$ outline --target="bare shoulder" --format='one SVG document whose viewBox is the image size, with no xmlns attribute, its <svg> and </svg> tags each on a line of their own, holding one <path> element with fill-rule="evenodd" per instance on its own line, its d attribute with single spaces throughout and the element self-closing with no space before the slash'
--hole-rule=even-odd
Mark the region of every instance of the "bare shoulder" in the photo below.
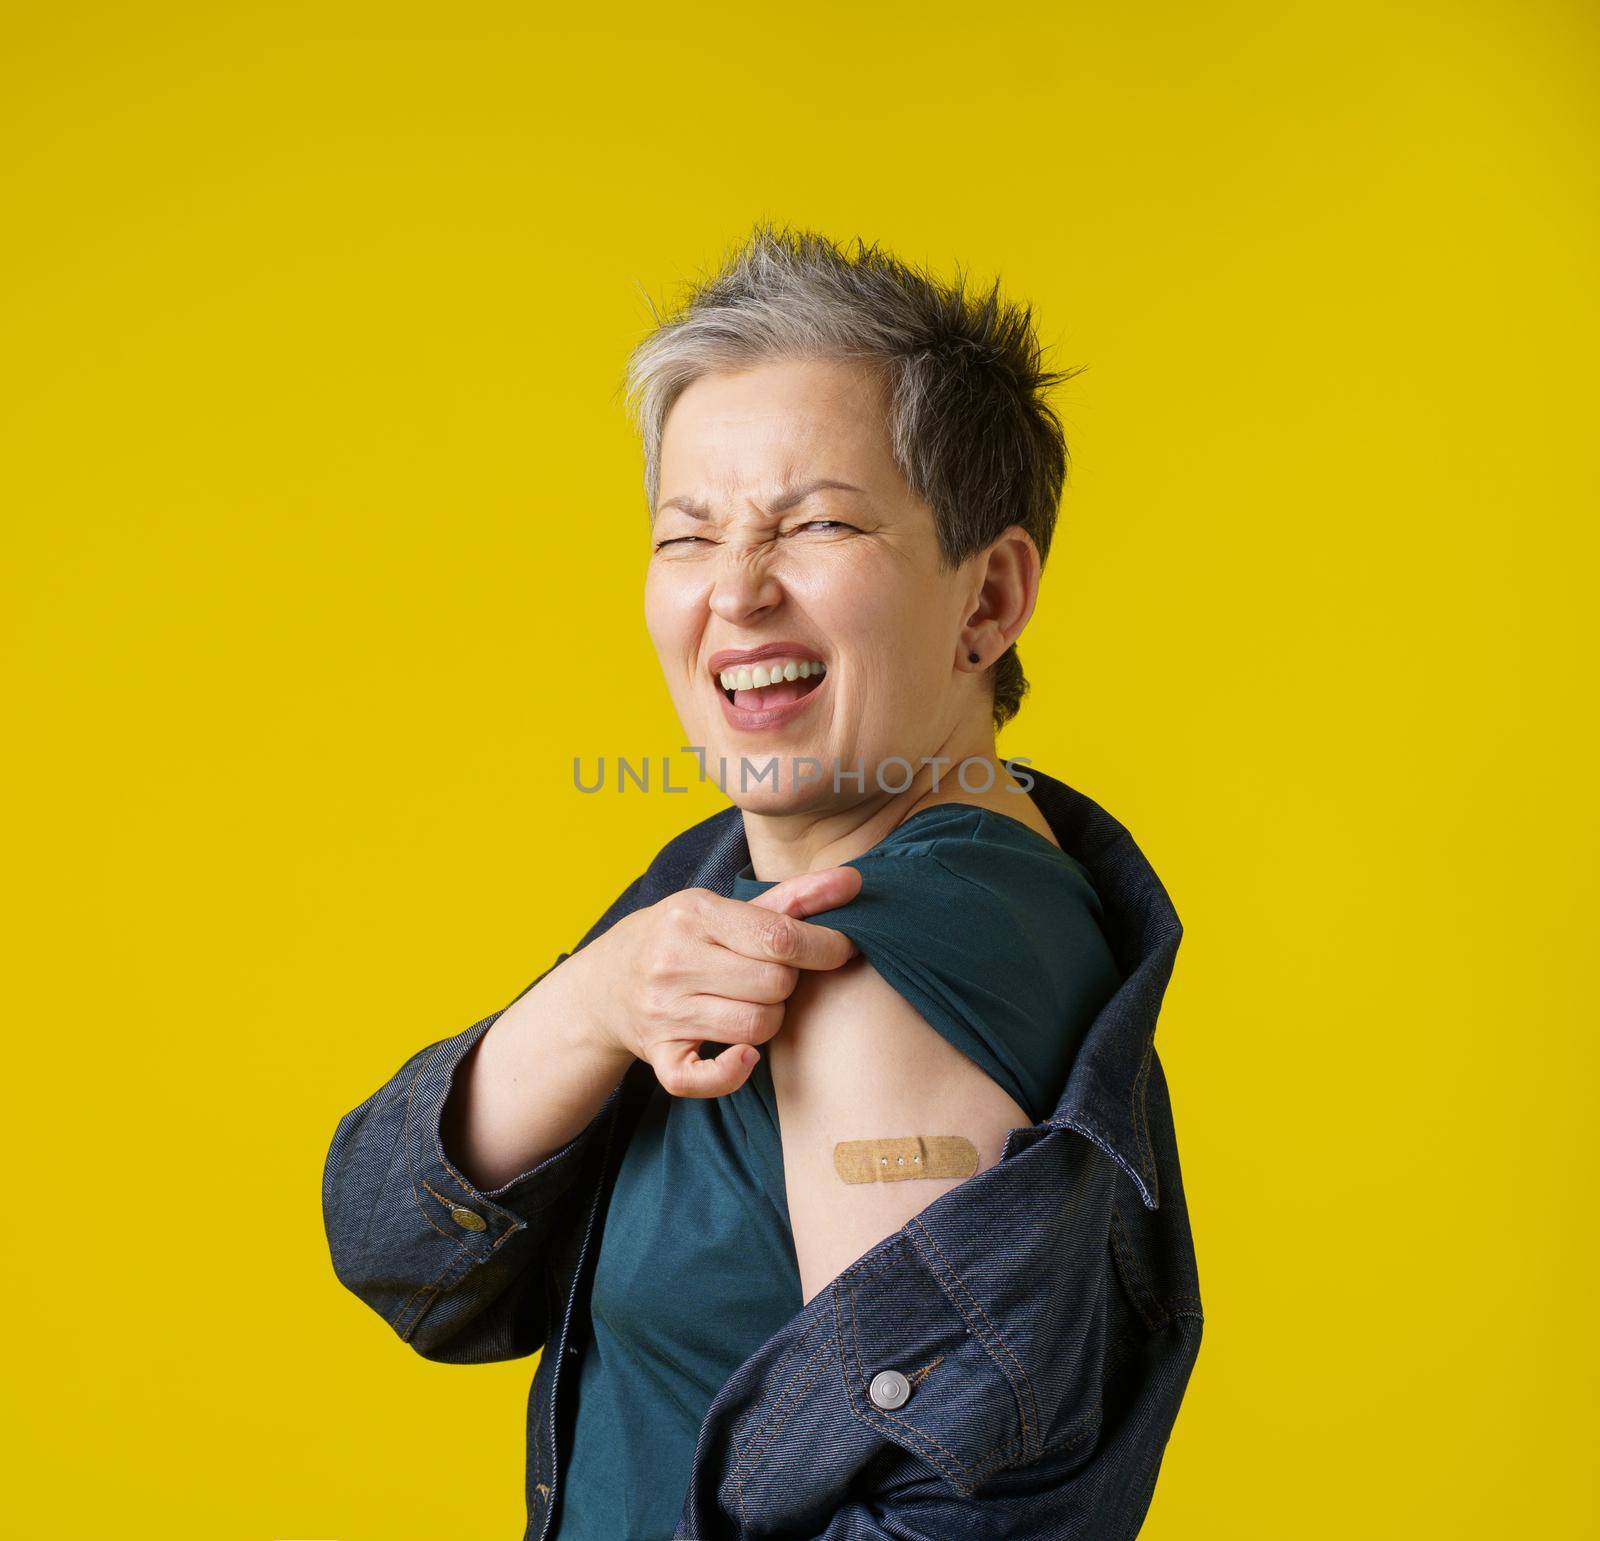
<svg viewBox="0 0 1600 1541">
<path fill-rule="evenodd" d="M 835 1146 L 842 1142 L 957 1135 L 976 1148 L 978 1172 L 997 1163 L 1009 1130 L 1033 1123 L 1026 1111 L 982 1068 L 939 1034 L 862 956 L 834 971 L 803 972 L 778 1034 L 766 1044 L 779 1112 L 788 1202 L 805 1301 L 810 1300 L 852 1262 L 968 1177 L 921 1177 L 883 1182 L 845 1181 L 835 1166 Z"/>
</svg>

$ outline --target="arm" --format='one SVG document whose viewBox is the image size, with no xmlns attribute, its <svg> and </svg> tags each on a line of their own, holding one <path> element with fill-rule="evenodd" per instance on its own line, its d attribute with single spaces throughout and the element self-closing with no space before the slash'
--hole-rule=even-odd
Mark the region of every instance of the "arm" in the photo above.
<svg viewBox="0 0 1600 1541">
<path fill-rule="evenodd" d="M 907 1181 L 846 1183 L 834 1168 L 835 1143 L 912 1135 L 959 1135 L 977 1149 L 977 1172 L 996 1164 L 1010 1129 L 1030 1126 L 1034 1120 L 984 1070 L 935 1031 L 865 958 L 857 958 L 832 972 L 804 975 L 790 1000 L 786 1028 L 769 1046 L 782 1138 L 788 1205 L 806 1303 L 852 1262 L 968 1177 L 918 1178 Z"/>
<path fill-rule="evenodd" d="M 1160 1167 L 1161 1208 L 1149 1210 L 1102 1150 L 1074 1131 L 1059 1129 L 1029 1149 L 1042 1157 L 1029 1192 L 1061 1194 L 1061 1226 L 1040 1226 L 1017 1241 L 1021 1269 L 1055 1270 L 1052 1298 L 1081 1302 L 1081 1317 L 1063 1317 L 1058 1351 L 1024 1359 L 1047 1438 L 1026 1462 L 988 1475 L 973 1495 L 963 1495 L 916 1450 L 916 1439 L 887 1434 L 902 1450 L 882 1456 L 869 1485 L 849 1491 L 807 1535 L 820 1541 L 930 1541 L 956 1533 L 985 1541 L 1048 1541 L 1068 1529 L 1099 1541 L 1130 1541 L 1139 1533 L 1197 1354 L 1203 1325 L 1164 1081 L 1157 1065 L 1142 1092 Z M 804 1298 L 808 1303 L 861 1256 L 969 1177 L 855 1185 L 843 1183 L 831 1167 L 835 1141 L 909 1134 L 963 1133 L 978 1148 L 978 1172 L 996 1165 L 1009 1130 L 1033 1121 L 981 1068 L 958 1052 L 861 958 L 830 974 L 805 977 L 792 998 L 786 1030 L 771 1046 L 790 1205 Z M 893 1265 L 852 1287 L 845 1315 L 853 1344 L 859 1324 L 876 1323 L 856 1378 L 874 1365 L 873 1346 L 900 1339 L 895 1310 L 917 1311 L 916 1298 Z M 1048 1213 L 1055 1199 L 1032 1206 L 1018 1189 L 1003 1220 Z M 982 1424 L 985 1394 L 968 1387 L 967 1417 Z M 845 1411 L 843 1443 L 861 1413 Z"/>
<path fill-rule="evenodd" d="M 605 1035 L 594 1012 L 595 995 L 574 959 L 551 969 L 502 1012 L 461 1058 L 440 1118 L 444 1154 L 470 1182 L 492 1191 L 534 1170 L 591 1124 L 633 1060 L 633 1055 Z"/>
<path fill-rule="evenodd" d="M 1051 1277 L 1050 1300 L 1082 1303 L 1061 1318 L 1058 1347 L 1036 1344 L 1019 1371 L 1039 1396 L 1030 1406 L 1047 1437 L 1028 1461 L 988 1472 L 971 1495 L 960 1492 L 919 1449 L 917 1435 L 887 1432 L 871 1463 L 803 1533 L 812 1541 L 931 1541 L 958 1534 L 979 1541 L 1053 1541 L 1069 1531 L 1097 1541 L 1132 1541 L 1141 1528 L 1198 1349 L 1203 1325 L 1188 1258 L 1188 1226 L 1159 1069 L 1148 1088 L 1161 1167 L 1162 1209 L 1149 1212 L 1105 1152 L 1074 1131 L 1059 1129 L 1037 1144 L 1031 1188 L 1012 1191 L 996 1217 L 997 1228 L 1060 1208 L 1060 1225 L 1038 1225 L 1016 1240 L 1021 1277 Z M 958 1053 L 861 959 L 833 973 L 803 980 L 791 1000 L 790 1021 L 770 1049 L 782 1129 L 789 1201 L 805 1299 L 808 1303 L 850 1264 L 967 1178 L 850 1185 L 832 1171 L 835 1138 L 961 1132 L 978 1148 L 978 1172 L 996 1165 L 1008 1131 L 1032 1121 L 979 1067 Z M 930 1292 L 945 1294 L 943 1278 L 905 1288 L 924 1265 L 894 1263 L 854 1281 L 842 1309 L 843 1337 L 862 1357 L 841 1372 L 863 1387 L 884 1343 L 916 1338 Z M 951 1447 L 962 1462 L 1001 1439 L 1011 1398 L 1002 1379 L 985 1389 L 971 1379 L 941 1414 L 991 1431 Z M 862 1414 L 835 1390 L 810 1394 L 807 1438 L 861 1439 Z M 708 1519 L 719 1511 L 702 1502 L 692 1512 L 706 1538 L 734 1535 Z M 988 1296 L 976 1281 L 977 1300 L 961 1288 L 965 1309 L 982 1314 Z M 946 1330 L 963 1315 L 951 1304 Z M 958 1230 L 973 1230 L 971 1212 Z"/>
<path fill-rule="evenodd" d="M 619 898 L 570 955 L 564 955 L 507 1008 L 414 1056 L 382 1087 L 339 1122 L 323 1171 L 323 1212 L 336 1276 L 426 1359 L 474 1364 L 526 1356 L 544 1346 L 549 1330 L 548 1280 L 557 1243 L 571 1236 L 603 1176 L 603 1132 L 633 1060 L 646 1060 L 665 1089 L 674 1096 L 726 1096 L 747 1079 L 746 1048 L 777 1033 L 788 995 L 804 971 L 837 968 L 854 950 L 846 938 L 797 918 L 848 901 L 860 883 L 852 868 L 802 875 L 764 896 L 761 908 L 699 889 L 679 890 L 648 906 L 641 904 L 642 877 Z M 701 1059 L 698 1046 L 707 1039 L 730 1045 L 715 1058 Z"/>
<path fill-rule="evenodd" d="M 479 1363 L 523 1357 L 543 1347 L 549 1328 L 544 1278 L 551 1240 L 598 1178 L 596 1140 L 608 1101 L 618 1090 L 624 1064 L 599 1103 L 587 1105 L 601 1081 L 600 1060 L 555 1067 L 562 1094 L 546 1113 L 525 1083 L 523 1113 L 536 1128 L 522 1149 L 506 1130 L 510 1110 L 497 1103 L 480 1130 L 465 1117 L 469 1100 L 450 1098 L 459 1073 L 492 1028 L 527 1001 L 495 1048 L 517 1045 L 524 1056 L 516 1074 L 526 1076 L 538 1043 L 556 1046 L 565 1031 L 558 1017 L 567 994 L 556 983 L 568 961 L 635 907 L 642 877 L 624 891 L 570 954 L 563 954 L 509 1006 L 456 1035 L 423 1048 L 338 1124 L 324 1166 L 321 1202 L 335 1276 L 423 1357 L 444 1362 Z M 472 1095 L 483 1102 L 485 1076 L 472 1075 Z M 446 1100 L 454 1103 L 447 1125 Z"/>
</svg>

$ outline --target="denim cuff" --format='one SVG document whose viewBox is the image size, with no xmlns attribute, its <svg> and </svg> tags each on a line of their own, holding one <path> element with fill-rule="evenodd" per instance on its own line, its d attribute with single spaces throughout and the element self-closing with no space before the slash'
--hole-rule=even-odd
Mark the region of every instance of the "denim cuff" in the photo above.
<svg viewBox="0 0 1600 1541">
<path fill-rule="evenodd" d="M 417 1204 L 430 1225 L 476 1259 L 488 1260 L 508 1237 L 531 1226 L 567 1196 L 582 1174 L 584 1149 L 611 1104 L 613 1093 L 592 1120 L 557 1151 L 501 1186 L 485 1191 L 473 1184 L 452 1164 L 444 1150 L 441 1131 L 443 1112 L 456 1073 L 469 1052 L 503 1013 L 499 1011 L 437 1046 L 408 1089 L 405 1125 L 408 1163 Z"/>
</svg>

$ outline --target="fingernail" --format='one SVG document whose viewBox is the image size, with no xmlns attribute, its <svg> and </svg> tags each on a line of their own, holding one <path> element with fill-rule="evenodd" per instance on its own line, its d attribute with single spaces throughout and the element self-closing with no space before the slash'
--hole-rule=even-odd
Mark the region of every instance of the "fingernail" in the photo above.
<svg viewBox="0 0 1600 1541">
<path fill-rule="evenodd" d="M 747 1046 L 744 1050 L 742 1055 L 743 1063 L 747 1068 L 754 1065 L 759 1056 L 757 1050 L 752 1047 Z"/>
</svg>

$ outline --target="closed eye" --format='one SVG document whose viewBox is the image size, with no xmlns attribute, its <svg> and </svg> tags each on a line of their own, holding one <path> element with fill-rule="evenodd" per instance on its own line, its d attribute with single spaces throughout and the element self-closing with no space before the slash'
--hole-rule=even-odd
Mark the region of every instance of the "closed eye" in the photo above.
<svg viewBox="0 0 1600 1541">
<path fill-rule="evenodd" d="M 843 530 L 859 532 L 859 528 L 841 520 L 835 519 L 816 519 L 802 523 L 782 533 L 786 535 L 791 535 L 808 530 L 828 531 Z M 716 544 L 707 538 L 695 534 L 664 539 L 654 543 L 653 550 L 659 552 L 669 547 L 692 543 Z"/>
</svg>

